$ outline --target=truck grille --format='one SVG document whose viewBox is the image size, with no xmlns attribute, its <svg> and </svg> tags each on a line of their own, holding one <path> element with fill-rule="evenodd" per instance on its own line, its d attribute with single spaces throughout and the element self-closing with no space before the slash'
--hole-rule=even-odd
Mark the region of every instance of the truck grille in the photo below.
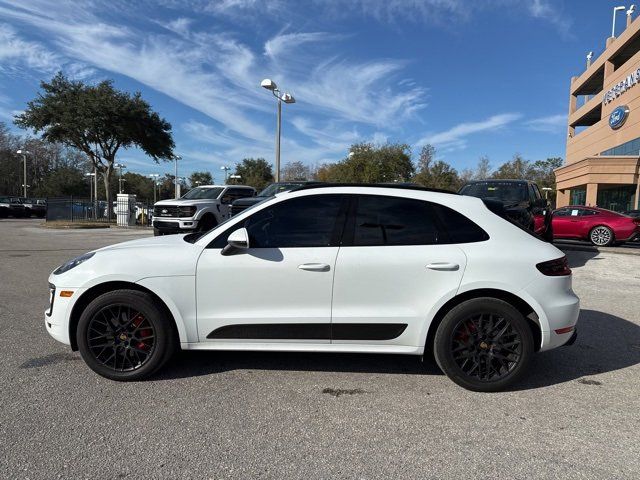
<svg viewBox="0 0 640 480">
<path fill-rule="evenodd" d="M 196 207 L 190 206 L 155 206 L 153 214 L 156 218 L 168 217 L 175 218 L 188 218 L 193 216 L 196 211 Z"/>
</svg>

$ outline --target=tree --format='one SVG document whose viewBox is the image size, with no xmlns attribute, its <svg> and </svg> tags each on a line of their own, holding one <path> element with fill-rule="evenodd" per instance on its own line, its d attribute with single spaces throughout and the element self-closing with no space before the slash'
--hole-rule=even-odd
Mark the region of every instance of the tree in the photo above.
<svg viewBox="0 0 640 480">
<path fill-rule="evenodd" d="M 281 175 L 282 180 L 287 181 L 304 181 L 308 180 L 312 177 L 311 168 L 299 161 L 294 161 L 286 164 L 282 170 Z"/>
<path fill-rule="evenodd" d="M 487 156 L 480 156 L 477 166 L 474 173 L 473 179 L 478 180 L 483 180 L 487 179 L 491 177 L 491 167 L 489 159 Z"/>
<path fill-rule="evenodd" d="M 342 183 L 346 182 L 367 183 L 382 183 L 407 182 L 412 178 L 414 171 L 410 148 L 407 144 L 386 144 L 379 146 L 368 143 L 360 143 L 351 145 L 348 157 L 336 163 L 321 165 L 314 176 L 318 181 L 322 181 Z"/>
<path fill-rule="evenodd" d="M 419 158 L 417 172 L 413 180 L 414 182 L 427 187 L 456 191 L 461 187 L 461 182 L 457 170 L 442 160 L 434 161 L 436 150 L 432 145 L 426 144 L 422 149 Z"/>
<path fill-rule="evenodd" d="M 493 173 L 492 178 L 499 179 L 529 179 L 531 171 L 530 166 L 530 162 L 522 158 L 522 155 L 515 153 L 512 160 L 503 164 Z"/>
<path fill-rule="evenodd" d="M 49 83 L 41 82 L 42 91 L 35 100 L 29 101 L 25 112 L 15 117 L 15 123 L 22 128 L 31 128 L 48 142 L 59 143 L 76 148 L 84 153 L 103 178 L 107 203 L 111 203 L 111 194 L 110 185 L 117 152 L 121 148 L 138 147 L 156 161 L 173 159 L 174 144 L 171 132 L 171 125 L 152 110 L 149 104 L 142 99 L 139 92 L 133 95 L 114 89 L 112 81 L 107 80 L 94 85 L 87 85 L 80 81 L 69 80 L 62 73 L 58 73 Z"/>
<path fill-rule="evenodd" d="M 273 181 L 273 175 L 272 166 L 263 158 L 244 158 L 240 163 L 236 164 L 235 175 L 239 175 L 241 184 L 253 186 L 258 190 L 262 190 L 267 185 Z"/>
<path fill-rule="evenodd" d="M 189 177 L 189 183 L 191 187 L 195 187 L 201 185 L 210 185 L 214 183 L 212 176 L 210 172 L 201 171 L 201 172 L 196 171 L 192 173 Z"/>
</svg>

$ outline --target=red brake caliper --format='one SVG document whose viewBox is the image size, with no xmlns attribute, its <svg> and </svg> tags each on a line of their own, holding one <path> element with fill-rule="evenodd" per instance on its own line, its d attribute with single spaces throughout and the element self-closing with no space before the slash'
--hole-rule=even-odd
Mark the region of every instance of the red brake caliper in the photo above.
<svg viewBox="0 0 640 480">
<path fill-rule="evenodd" d="M 142 315 L 138 313 L 134 318 L 132 324 L 135 330 L 139 327 L 145 319 Z M 145 337 L 152 333 L 152 329 L 141 329 L 138 336 Z M 150 347 L 142 341 L 139 341 L 136 347 L 142 350 L 148 350 Z"/>
</svg>

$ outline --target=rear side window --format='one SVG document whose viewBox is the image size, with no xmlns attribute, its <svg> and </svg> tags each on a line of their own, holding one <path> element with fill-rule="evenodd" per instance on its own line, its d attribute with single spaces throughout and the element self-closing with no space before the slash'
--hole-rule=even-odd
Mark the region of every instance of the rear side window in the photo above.
<svg viewBox="0 0 640 480">
<path fill-rule="evenodd" d="M 355 216 L 354 246 L 405 245 L 427 245 L 439 243 L 443 234 L 438 229 L 429 204 L 423 201 L 396 197 L 374 196 L 359 196 Z"/>
<path fill-rule="evenodd" d="M 489 239 L 489 235 L 480 227 L 468 218 L 456 211 L 448 207 L 438 204 L 433 204 L 433 208 L 440 221 L 444 226 L 448 235 L 448 243 L 468 243 L 485 241 Z"/>
</svg>

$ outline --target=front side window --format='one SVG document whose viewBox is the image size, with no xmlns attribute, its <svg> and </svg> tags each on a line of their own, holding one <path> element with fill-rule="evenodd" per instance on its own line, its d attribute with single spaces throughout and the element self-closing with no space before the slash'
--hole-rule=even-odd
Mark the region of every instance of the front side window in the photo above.
<svg viewBox="0 0 640 480">
<path fill-rule="evenodd" d="M 355 217 L 355 225 L 353 246 L 402 245 L 429 245 L 438 243 L 442 236 L 437 226 L 434 215 L 429 203 L 418 200 L 394 197 L 372 196 L 359 196 Z"/>
<path fill-rule="evenodd" d="M 336 243 L 344 223 L 343 210 L 343 195 L 333 195 L 329 194 L 300 197 L 277 203 L 262 209 L 220 235 L 209 247 L 216 248 L 224 248 L 230 233 L 235 230 L 243 227 L 247 229 L 249 236 L 250 248 L 285 248 L 308 247 L 326 247 Z"/>
</svg>

